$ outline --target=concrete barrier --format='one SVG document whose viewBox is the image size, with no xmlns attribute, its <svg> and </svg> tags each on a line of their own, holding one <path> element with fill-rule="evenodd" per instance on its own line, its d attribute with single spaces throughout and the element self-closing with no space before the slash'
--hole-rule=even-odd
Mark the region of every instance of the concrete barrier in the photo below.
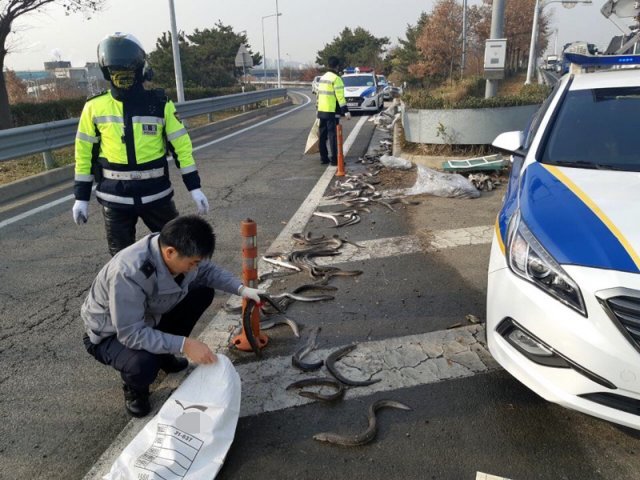
<svg viewBox="0 0 640 480">
<path fill-rule="evenodd" d="M 497 135 L 505 131 L 524 130 L 530 118 L 538 110 L 539 105 L 494 108 L 422 110 L 410 109 L 403 109 L 402 120 L 406 140 L 414 143 L 437 144 L 473 145 L 491 144 Z"/>
</svg>

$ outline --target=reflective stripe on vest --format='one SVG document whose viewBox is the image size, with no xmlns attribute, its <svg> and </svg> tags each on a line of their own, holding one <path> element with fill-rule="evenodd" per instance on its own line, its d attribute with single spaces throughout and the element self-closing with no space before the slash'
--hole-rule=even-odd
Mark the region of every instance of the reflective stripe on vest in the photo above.
<svg viewBox="0 0 640 480">
<path fill-rule="evenodd" d="M 165 174 L 165 168 L 157 168 L 155 169 L 146 170 L 140 171 L 116 171 L 107 169 L 103 169 L 103 176 L 108 179 L 115 180 L 143 180 L 163 177 Z"/>
<path fill-rule="evenodd" d="M 96 191 L 96 197 L 112 203 L 116 203 L 128 205 L 134 205 L 134 198 L 115 195 Z M 141 203 L 144 204 L 150 203 L 165 197 L 169 195 L 173 192 L 173 188 L 171 187 L 157 194 L 141 197 Z"/>
</svg>

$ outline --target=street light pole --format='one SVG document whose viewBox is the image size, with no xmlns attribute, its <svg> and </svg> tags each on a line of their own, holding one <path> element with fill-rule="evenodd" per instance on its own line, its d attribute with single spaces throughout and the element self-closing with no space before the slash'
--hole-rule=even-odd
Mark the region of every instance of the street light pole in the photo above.
<svg viewBox="0 0 640 480">
<path fill-rule="evenodd" d="M 172 45 L 174 69 L 175 74 L 177 101 L 181 103 L 185 101 L 181 66 L 178 37 L 175 14 L 174 4 L 173 0 L 169 0 Z"/>
<path fill-rule="evenodd" d="M 529 55 L 525 85 L 531 84 L 532 80 L 533 72 L 536 60 L 536 54 L 535 54 L 538 32 L 538 23 L 539 13 L 541 8 L 540 4 L 540 0 L 536 0 L 534 14 L 533 19 L 532 32 L 530 44 Z"/>
<path fill-rule="evenodd" d="M 267 16 L 262 16 L 262 36 L 263 58 L 263 82 L 266 88 L 266 51 L 265 47 L 264 24 L 264 19 L 276 16 L 277 17 L 281 16 L 283 14 L 279 13 L 275 13 L 277 14 L 265 15 Z"/>
<path fill-rule="evenodd" d="M 278 88 L 281 88 L 281 81 L 280 60 L 280 48 L 279 25 L 279 16 L 280 16 L 278 8 L 278 0 L 276 0 L 276 19 L 277 25 L 276 23 L 277 29 L 277 82 Z"/>
</svg>

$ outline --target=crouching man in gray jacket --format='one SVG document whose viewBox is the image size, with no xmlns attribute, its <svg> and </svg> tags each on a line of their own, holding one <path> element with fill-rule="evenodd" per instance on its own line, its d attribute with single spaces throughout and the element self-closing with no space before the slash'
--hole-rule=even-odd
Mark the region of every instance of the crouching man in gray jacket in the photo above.
<svg viewBox="0 0 640 480">
<path fill-rule="evenodd" d="M 195 364 L 208 364 L 216 361 L 216 356 L 205 343 L 188 337 L 199 318 L 213 301 L 214 288 L 258 301 L 263 291 L 246 287 L 229 272 L 213 264 L 210 260 L 215 248 L 215 236 L 211 225 L 199 216 L 181 216 L 167 223 L 158 234 L 150 234 L 115 255 L 101 270 L 93 282 L 81 309 L 81 314 L 85 327 L 84 343 L 87 351 L 99 361 L 118 370 L 124 382 L 125 409 L 133 416 L 142 417 L 150 413 L 149 388 L 161 369 L 168 373 L 181 371 L 188 366 L 188 359 L 174 356 L 182 353 Z"/>
</svg>

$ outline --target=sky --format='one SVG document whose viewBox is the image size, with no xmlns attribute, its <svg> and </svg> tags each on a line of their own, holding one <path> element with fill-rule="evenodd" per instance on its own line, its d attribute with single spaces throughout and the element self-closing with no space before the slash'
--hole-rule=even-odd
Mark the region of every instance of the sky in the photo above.
<svg viewBox="0 0 640 480">
<path fill-rule="evenodd" d="M 414 25 L 422 11 L 431 11 L 435 0 L 343 0 L 336 4 L 306 0 L 175 0 L 177 28 L 191 34 L 196 28 L 210 28 L 219 20 L 233 27 L 236 32 L 246 30 L 251 50 L 262 52 L 262 23 L 264 27 L 266 58 L 273 59 L 277 54 L 276 17 L 261 18 L 276 13 L 276 1 L 278 6 L 280 35 L 280 57 L 282 63 L 293 62 L 314 63 L 317 52 L 336 37 L 344 27 L 354 28 L 361 26 L 377 37 L 387 36 L 394 45 L 404 36 L 408 24 Z M 148 53 L 155 48 L 155 40 L 165 31 L 170 31 L 169 0 L 106 0 L 104 9 L 88 18 L 82 14 L 65 15 L 61 7 L 53 5 L 41 12 L 36 12 L 20 17 L 10 39 L 10 51 L 5 63 L 6 67 L 15 70 L 42 70 L 43 62 L 59 59 L 72 61 L 72 66 L 83 66 L 88 61 L 96 61 L 96 46 L 105 35 L 117 31 L 131 33 L 139 39 Z M 557 43 L 559 50 L 564 43 L 578 40 L 587 41 L 604 48 L 612 36 L 620 34 L 620 30 L 599 13 L 604 0 L 595 0 L 592 6 L 578 5 L 572 9 L 564 9 L 559 2 L 544 6 L 545 13 L 553 12 L 553 29 L 557 28 Z M 549 46 L 552 51 L 556 37 L 552 35 Z M 480 0 L 469 0 L 469 5 L 479 4 Z M 630 22 L 617 21 L 622 27 Z M 7 2 L 0 0 L 0 8 Z"/>
</svg>

